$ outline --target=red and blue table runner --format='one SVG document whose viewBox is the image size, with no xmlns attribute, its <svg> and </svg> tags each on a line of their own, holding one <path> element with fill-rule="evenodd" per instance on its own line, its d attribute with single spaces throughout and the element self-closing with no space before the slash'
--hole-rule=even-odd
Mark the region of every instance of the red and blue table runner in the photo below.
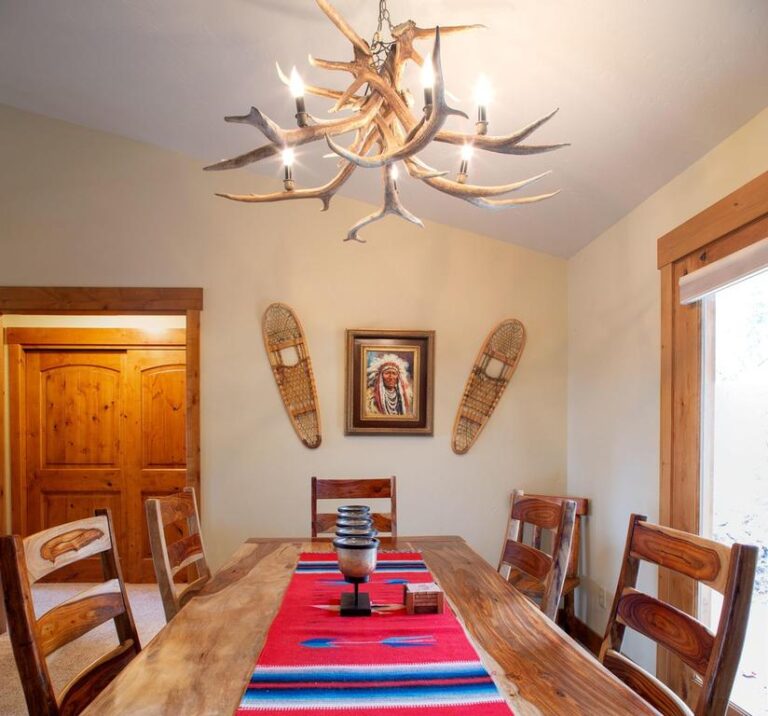
<svg viewBox="0 0 768 716">
<path fill-rule="evenodd" d="M 277 615 L 274 620 L 236 715 L 257 712 L 263 716 L 289 713 L 293 716 L 341 715 L 360 712 L 382 716 L 406 716 L 411 713 L 447 716 L 509 716 L 511 711 L 447 603 L 443 614 L 408 615 L 403 605 L 403 584 L 434 581 L 419 553 L 380 553 L 377 568 L 369 583 L 360 588 L 370 593 L 374 614 L 370 617 L 340 617 L 339 612 L 340 594 L 353 588 L 343 580 L 334 553 L 302 553 Z"/>
</svg>

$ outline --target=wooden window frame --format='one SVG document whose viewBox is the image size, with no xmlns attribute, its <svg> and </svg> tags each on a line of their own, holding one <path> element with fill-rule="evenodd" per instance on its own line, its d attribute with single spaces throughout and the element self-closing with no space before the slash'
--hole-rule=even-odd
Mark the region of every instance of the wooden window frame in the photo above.
<svg viewBox="0 0 768 716">
<path fill-rule="evenodd" d="M 701 439 L 703 317 L 705 309 L 700 301 L 687 305 L 680 305 L 679 281 L 682 276 L 715 262 L 768 236 L 768 171 L 658 239 L 658 267 L 661 272 L 661 389 L 660 524 L 698 534 L 700 517 Z M 657 675 L 689 704 L 695 703 L 699 685 L 690 670 L 660 647 L 657 660 Z M 697 606 L 697 590 L 692 581 L 660 568 L 658 588 L 659 598 L 695 616 Z M 730 713 L 739 714 L 742 710 L 732 707 Z"/>
<path fill-rule="evenodd" d="M 187 457 L 187 484 L 195 489 L 199 503 L 201 474 L 200 465 L 200 315 L 203 308 L 203 288 L 125 287 L 0 287 L 0 336 L 3 330 L 2 314 L 83 315 L 181 315 L 186 317 L 186 394 L 187 404 L 186 427 Z M 6 502 L 5 487 L 5 442 L 3 437 L 0 441 L 0 534 L 4 534 L 10 526 L 5 523 Z M 0 406 L 5 405 L 5 378 L 4 351 L 0 349 Z M 5 421 L 4 410 L 0 409 L 0 437 L 5 435 Z M 3 630 L 3 619 L 0 613 L 0 634 Z"/>
</svg>

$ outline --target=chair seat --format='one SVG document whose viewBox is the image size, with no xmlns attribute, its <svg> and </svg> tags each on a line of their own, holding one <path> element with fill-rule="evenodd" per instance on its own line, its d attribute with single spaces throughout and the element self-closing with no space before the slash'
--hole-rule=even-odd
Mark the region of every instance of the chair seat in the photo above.
<svg viewBox="0 0 768 716">
<path fill-rule="evenodd" d="M 530 598 L 535 599 L 541 598 L 545 585 L 541 582 L 519 570 L 512 568 L 509 575 L 508 581 L 518 590 Z M 579 577 L 566 577 L 562 593 L 563 596 L 573 593 L 580 583 Z"/>
</svg>

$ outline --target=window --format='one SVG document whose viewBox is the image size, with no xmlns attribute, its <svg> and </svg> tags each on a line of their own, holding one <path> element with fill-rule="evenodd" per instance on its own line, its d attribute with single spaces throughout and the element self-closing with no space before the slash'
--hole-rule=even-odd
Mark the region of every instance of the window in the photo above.
<svg viewBox="0 0 768 716">
<path fill-rule="evenodd" d="M 702 440 L 700 532 L 727 545 L 736 542 L 756 544 L 760 551 L 748 629 L 741 660 L 730 701 L 751 714 L 768 714 L 768 645 L 765 637 L 768 633 L 768 271 L 763 271 L 745 280 L 717 291 L 706 299 L 703 308 L 702 395 L 701 408 Z M 717 592 L 703 587 L 699 595 L 699 618 L 716 628 L 722 600 Z"/>
<path fill-rule="evenodd" d="M 768 242 L 758 245 L 768 237 L 768 171 L 658 239 L 658 266 L 661 272 L 661 418 L 660 522 L 691 533 L 710 535 L 727 542 L 727 529 L 754 523 L 750 509 L 758 491 L 766 484 L 753 479 L 751 488 L 735 487 L 733 460 L 742 461 L 738 479 L 748 480 L 746 461 L 760 460 L 732 440 L 746 441 L 760 429 L 760 405 L 748 416 L 740 412 L 739 425 L 749 428 L 734 431 L 733 406 L 722 396 L 727 384 L 729 396 L 746 389 L 737 382 L 754 379 L 754 370 L 744 362 L 738 373 L 739 361 L 762 360 L 755 351 L 750 359 L 744 346 L 736 347 L 736 340 L 756 340 L 754 328 L 764 320 L 754 317 L 760 300 L 754 297 L 751 318 L 745 318 L 742 307 L 734 306 L 738 291 L 750 291 L 747 276 L 759 275 Z M 741 713 L 766 714 L 766 691 L 755 684 L 767 668 L 764 653 L 766 626 L 759 626 L 759 597 L 755 599 L 749 639 L 756 639 L 747 643 L 741 668 L 734 687 L 733 695 L 744 707 L 733 706 L 728 715 Z M 659 569 L 659 595 L 662 600 L 701 618 L 719 612 L 717 602 L 691 586 L 691 582 L 663 569 Z M 690 704 L 696 704 L 700 683 L 689 668 L 660 648 L 657 661 L 657 675 Z M 741 531 L 730 538 L 765 546 L 765 536 L 746 538 Z M 749 488 L 752 500 L 743 503 L 739 494 Z M 760 450 L 760 439 L 751 439 L 754 452 Z M 763 435 L 762 444 L 767 452 L 768 435 Z"/>
</svg>

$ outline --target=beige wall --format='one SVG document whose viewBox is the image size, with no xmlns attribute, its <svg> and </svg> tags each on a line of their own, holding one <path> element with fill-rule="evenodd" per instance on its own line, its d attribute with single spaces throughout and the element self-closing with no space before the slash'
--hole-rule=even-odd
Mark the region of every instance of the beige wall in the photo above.
<svg viewBox="0 0 768 716">
<path fill-rule="evenodd" d="M 651 197 L 571 259 L 568 266 L 568 492 L 592 498 L 592 514 L 587 531 L 586 569 L 590 575 L 580 601 L 581 616 L 600 634 L 603 630 L 608 613 L 597 603 L 600 586 L 607 591 L 608 608 L 617 579 L 630 512 L 639 512 L 658 519 L 659 467 L 660 285 L 656 262 L 656 241 L 660 236 L 768 169 L 768 110 L 764 111 Z M 653 661 L 653 649 L 635 642 L 629 646 L 632 654 L 646 663 Z M 645 573 L 645 587 L 655 591 L 655 574 Z"/>
<path fill-rule="evenodd" d="M 264 191 L 277 185 L 248 173 L 202 173 L 200 162 L 140 143 L 6 108 L 0 108 L 3 170 L 0 174 L 0 284 L 65 285 L 203 286 L 205 292 L 202 355 L 203 498 L 207 537 L 216 564 L 249 535 L 299 535 L 308 533 L 310 475 L 398 474 L 401 533 L 460 533 L 487 558 L 495 561 L 505 523 L 506 498 L 513 486 L 559 492 L 565 485 L 566 313 L 566 261 L 430 222 L 425 231 L 391 218 L 366 230 L 367 245 L 341 242 L 347 227 L 372 207 L 337 197 L 331 212 L 319 213 L 319 202 L 256 207 L 229 203 L 211 196 L 214 191 Z M 431 437 L 343 437 L 344 329 L 364 326 L 436 330 L 435 436 Z M 305 325 L 315 369 L 324 426 L 323 445 L 313 452 L 303 447 L 291 430 L 269 370 L 260 333 L 260 313 L 274 299 L 293 305 Z M 482 338 L 493 324 L 508 315 L 520 318 L 528 328 L 528 344 L 516 375 L 483 436 L 469 454 L 460 458 L 450 451 L 450 430 L 463 385 Z M 514 212 L 500 217 L 514 230 Z M 407 203 L 408 183 L 401 187 Z"/>
</svg>

